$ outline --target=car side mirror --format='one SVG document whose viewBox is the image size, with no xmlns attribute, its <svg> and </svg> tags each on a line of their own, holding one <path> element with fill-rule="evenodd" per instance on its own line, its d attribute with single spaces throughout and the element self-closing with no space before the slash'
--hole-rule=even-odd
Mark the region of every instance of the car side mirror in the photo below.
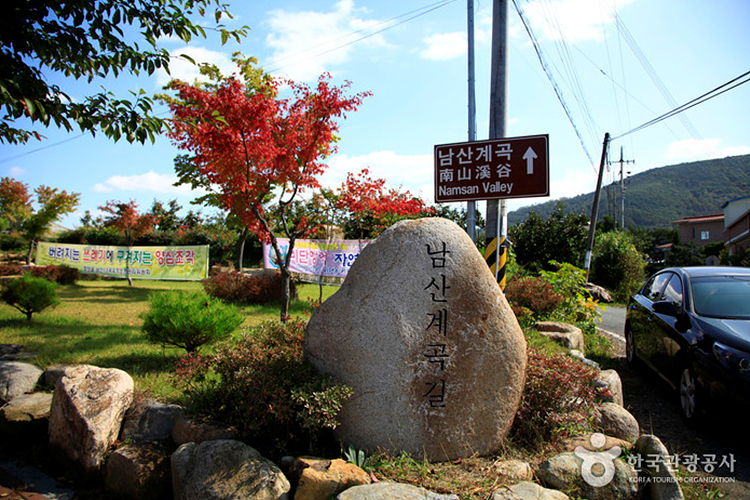
<svg viewBox="0 0 750 500">
<path fill-rule="evenodd" d="M 662 314 L 672 316 L 678 316 L 679 312 L 675 306 L 671 301 L 659 301 L 653 303 L 652 308 L 654 312 L 658 314 Z"/>
</svg>

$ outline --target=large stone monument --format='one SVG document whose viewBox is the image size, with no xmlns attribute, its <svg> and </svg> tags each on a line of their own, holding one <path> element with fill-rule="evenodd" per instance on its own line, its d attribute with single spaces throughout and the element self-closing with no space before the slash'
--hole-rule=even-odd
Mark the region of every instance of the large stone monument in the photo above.
<svg viewBox="0 0 750 500">
<path fill-rule="evenodd" d="M 498 450 L 514 418 L 523 388 L 526 363 L 526 343 L 519 325 L 491 272 L 469 237 L 454 223 L 444 219 L 434 218 L 398 222 L 367 246 L 353 265 L 341 289 L 318 308 L 306 328 L 305 355 L 320 371 L 330 373 L 353 388 L 355 393 L 345 404 L 340 415 L 339 438 L 357 448 L 372 450 L 380 447 L 434 460 L 451 460 L 476 453 L 489 454 Z"/>
</svg>

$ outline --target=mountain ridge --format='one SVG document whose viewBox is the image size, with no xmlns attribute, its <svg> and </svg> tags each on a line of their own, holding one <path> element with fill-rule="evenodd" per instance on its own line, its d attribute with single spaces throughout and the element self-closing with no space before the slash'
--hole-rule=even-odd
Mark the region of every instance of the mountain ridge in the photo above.
<svg viewBox="0 0 750 500">
<path fill-rule="evenodd" d="M 632 225 L 648 229 L 672 227 L 673 222 L 685 217 L 710 215 L 722 213 L 722 205 L 728 201 L 750 194 L 750 154 L 669 165 L 651 169 L 626 178 L 625 205 L 625 227 Z M 532 211 L 543 217 L 547 217 L 558 203 L 562 203 L 566 212 L 582 213 L 590 217 L 594 194 L 591 192 L 573 197 L 554 200 L 514 210 L 508 214 L 509 226 L 524 221 Z M 602 187 L 598 220 L 607 214 L 620 220 L 620 181 Z"/>
</svg>

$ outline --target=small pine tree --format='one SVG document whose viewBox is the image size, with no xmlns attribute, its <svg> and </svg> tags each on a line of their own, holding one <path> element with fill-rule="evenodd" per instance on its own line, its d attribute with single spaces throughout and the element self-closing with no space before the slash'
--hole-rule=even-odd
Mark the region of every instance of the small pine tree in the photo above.
<svg viewBox="0 0 750 500">
<path fill-rule="evenodd" d="M 26 273 L 20 278 L 10 280 L 5 283 L 0 294 L 0 298 L 10 305 L 26 315 L 27 319 L 31 322 L 33 314 L 58 305 L 60 301 L 57 291 L 57 284 L 42 278 L 33 277 L 30 273 Z"/>
<path fill-rule="evenodd" d="M 244 320 L 236 307 L 225 303 L 202 292 L 179 292 L 158 292 L 150 295 L 150 310 L 145 316 L 142 329 L 151 342 L 183 348 L 190 354 L 202 345 L 226 339 Z"/>
</svg>

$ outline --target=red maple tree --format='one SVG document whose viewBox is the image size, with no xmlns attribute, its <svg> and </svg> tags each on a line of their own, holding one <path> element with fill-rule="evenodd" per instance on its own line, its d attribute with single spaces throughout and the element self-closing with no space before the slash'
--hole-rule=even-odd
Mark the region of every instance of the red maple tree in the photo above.
<svg viewBox="0 0 750 500">
<path fill-rule="evenodd" d="M 129 203 L 125 203 L 118 201 L 108 201 L 105 205 L 98 208 L 109 215 L 104 217 L 103 222 L 104 226 L 113 228 L 118 231 L 125 241 L 128 248 L 128 255 L 126 258 L 126 277 L 130 286 L 132 286 L 132 279 L 129 272 L 130 252 L 135 240 L 142 236 L 149 233 L 153 230 L 156 220 L 152 214 L 139 214 L 137 205 L 133 199 Z"/>
<path fill-rule="evenodd" d="M 194 154 L 192 161 L 211 184 L 219 187 L 221 202 L 226 209 L 238 215 L 246 226 L 263 241 L 272 245 L 282 275 L 281 319 L 286 321 L 290 297 L 290 282 L 289 263 L 296 239 L 303 236 L 311 229 L 305 217 L 294 222 L 288 219 L 288 208 L 302 190 L 319 187 L 318 178 L 327 168 L 324 159 L 337 150 L 334 143 L 339 121 L 347 112 L 356 110 L 368 93 L 345 95 L 350 83 L 338 87 L 332 84 L 328 75 L 321 76 L 314 88 L 304 84 L 268 78 L 248 83 L 245 71 L 246 79 L 243 83 L 235 77 L 220 77 L 215 84 L 189 84 L 179 81 L 170 82 L 169 87 L 177 92 L 177 98 L 168 100 L 172 114 L 171 138 L 177 146 Z M 289 241 L 288 249 L 282 252 L 273 229 L 277 224 Z M 268 206 L 274 199 L 279 220 L 272 220 Z"/>
<path fill-rule="evenodd" d="M 356 175 L 349 173 L 346 180 L 339 189 L 335 207 L 348 213 L 348 222 L 356 225 L 360 238 L 371 237 L 377 237 L 381 232 L 394 223 L 402 219 L 413 218 L 433 214 L 434 210 L 426 205 L 421 199 L 411 194 L 408 190 L 402 191 L 385 186 L 385 179 L 372 179 L 369 170 L 365 168 Z"/>
</svg>

